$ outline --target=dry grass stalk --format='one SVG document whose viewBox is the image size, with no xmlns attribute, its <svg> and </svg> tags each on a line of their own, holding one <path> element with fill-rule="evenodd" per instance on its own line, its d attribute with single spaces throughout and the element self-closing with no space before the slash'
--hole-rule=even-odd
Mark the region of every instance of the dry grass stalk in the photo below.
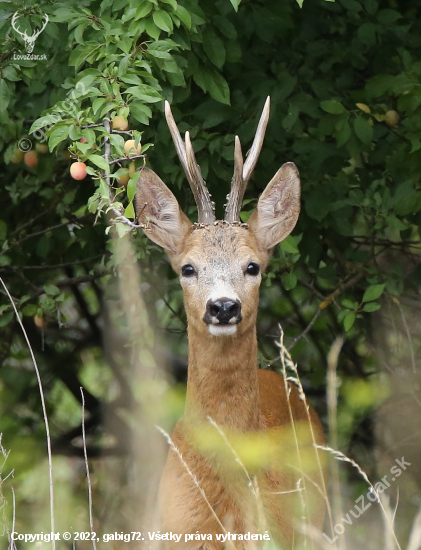
<svg viewBox="0 0 421 550">
<path fill-rule="evenodd" d="M 288 366 L 293 363 L 289 354 L 284 345 L 284 332 L 279 324 L 280 334 L 280 340 L 276 344 L 280 350 L 280 356 L 282 367 L 282 371 L 286 396 L 287 396 L 288 408 L 290 420 L 293 431 L 299 466 L 299 470 L 303 471 L 302 461 L 301 456 L 296 429 L 289 397 L 290 395 L 290 389 L 288 385 L 288 381 L 292 381 L 296 383 L 296 378 L 288 378 L 287 373 L 287 368 L 286 364 L 288 360 Z M 300 502 L 302 513 L 302 524 L 307 525 L 307 515 L 309 512 L 309 507 L 306 489 L 305 481 L 303 478 L 303 492 L 299 491 Z M 301 385 L 298 385 L 300 398 L 302 399 L 305 405 L 305 396 L 303 391 Z M 304 539 L 304 547 L 307 548 L 307 536 Z M 314 548 L 313 542 L 310 538 L 312 548 Z M 295 368 L 294 370 L 295 374 L 297 372 Z"/>
<path fill-rule="evenodd" d="M 46 432 L 48 457 L 49 479 L 50 511 L 50 522 L 51 532 L 55 532 L 54 509 L 54 500 L 53 477 L 51 442 L 49 424 L 40 374 L 34 354 L 28 337 L 13 300 L 2 278 L 0 276 L 0 281 L 5 290 L 16 316 L 18 322 L 21 328 L 29 350 L 36 374 L 40 395 L 44 421 Z M 55 540 L 51 540 L 52 546 L 52 550 L 55 550 Z"/>
<path fill-rule="evenodd" d="M 333 533 L 333 518 L 322 467 L 320 458 L 317 447 L 309 410 L 309 409 L 299 375 L 297 366 L 293 361 L 289 352 L 284 345 L 284 334 L 281 325 L 278 325 L 280 332 L 280 340 L 276 344 L 280 350 L 280 356 L 283 368 L 284 380 L 292 381 L 298 388 L 300 397 L 304 404 L 310 429 L 312 441 L 315 450 L 318 469 L 320 477 L 320 486 L 314 483 L 305 473 L 301 471 L 302 475 L 317 487 L 324 499 L 327 508 L 329 523 Z M 294 372 L 295 376 L 286 378 L 286 370 L 284 364 Z M 336 548 L 336 543 L 333 547 Z"/>
<path fill-rule="evenodd" d="M 381 493 L 379 496 L 386 514 L 382 517 L 384 521 L 386 528 L 384 534 L 384 550 L 394 550 L 395 544 L 393 537 L 390 530 L 388 528 L 388 524 L 393 527 L 394 525 L 396 510 L 396 506 L 394 510 L 392 509 L 388 495 Z"/>
<path fill-rule="evenodd" d="M 367 475 L 362 469 L 356 462 L 345 455 L 341 452 L 328 447 L 318 445 L 317 447 L 321 450 L 331 453 L 337 460 L 345 462 L 350 464 L 356 469 L 370 487 L 372 492 L 374 493 L 386 519 L 387 528 L 389 529 L 393 537 L 395 543 L 398 549 L 402 550 L 398 540 L 394 531 L 393 524 L 390 523 L 388 514 L 383 505 L 379 494 L 369 479 Z"/>
</svg>

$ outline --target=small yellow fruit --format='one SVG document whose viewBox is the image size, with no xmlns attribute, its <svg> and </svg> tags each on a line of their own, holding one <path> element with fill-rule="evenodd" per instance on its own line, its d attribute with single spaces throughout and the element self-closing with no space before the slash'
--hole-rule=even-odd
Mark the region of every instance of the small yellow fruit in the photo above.
<svg viewBox="0 0 421 550">
<path fill-rule="evenodd" d="M 36 149 L 39 153 L 44 154 L 48 153 L 49 151 L 48 145 L 46 144 L 37 143 L 35 147 L 36 147 Z"/>
<path fill-rule="evenodd" d="M 13 153 L 11 159 L 10 159 L 12 163 L 16 164 L 22 162 L 24 159 L 24 154 L 20 149 L 16 148 Z"/>
<path fill-rule="evenodd" d="M 135 140 L 131 139 L 132 140 L 127 140 L 124 145 L 124 149 L 127 156 L 132 156 L 141 154 L 141 144 L 140 142 L 137 148 L 135 148 Z"/>
<path fill-rule="evenodd" d="M 385 118 L 385 123 L 390 127 L 395 127 L 398 125 L 399 121 L 399 114 L 394 110 L 390 110 L 386 113 Z"/>
<path fill-rule="evenodd" d="M 115 130 L 127 130 L 128 126 L 128 122 L 126 118 L 119 116 L 117 116 L 112 119 L 112 129 Z"/>
<path fill-rule="evenodd" d="M 126 173 L 121 175 L 117 180 L 118 184 L 120 185 L 127 186 L 130 176 L 129 172 Z"/>
</svg>

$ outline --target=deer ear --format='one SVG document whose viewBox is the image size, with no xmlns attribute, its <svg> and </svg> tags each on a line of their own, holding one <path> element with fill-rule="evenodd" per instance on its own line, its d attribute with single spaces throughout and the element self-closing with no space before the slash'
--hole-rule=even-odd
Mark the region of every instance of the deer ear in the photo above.
<svg viewBox="0 0 421 550">
<path fill-rule="evenodd" d="M 146 226 L 145 233 L 150 239 L 160 246 L 166 249 L 171 253 L 177 253 L 186 234 L 191 227 L 191 223 L 187 217 L 181 210 L 177 201 L 174 195 L 156 174 L 145 166 L 141 171 L 137 186 L 135 197 L 135 204 L 137 217 L 138 221 Z"/>
<path fill-rule="evenodd" d="M 288 162 L 281 167 L 267 186 L 260 198 L 256 209 L 253 213 L 248 222 L 250 228 L 254 233 L 257 239 L 259 246 L 265 250 L 269 250 L 288 236 L 296 225 L 300 210 L 300 181 L 298 171 L 294 163 Z"/>
</svg>

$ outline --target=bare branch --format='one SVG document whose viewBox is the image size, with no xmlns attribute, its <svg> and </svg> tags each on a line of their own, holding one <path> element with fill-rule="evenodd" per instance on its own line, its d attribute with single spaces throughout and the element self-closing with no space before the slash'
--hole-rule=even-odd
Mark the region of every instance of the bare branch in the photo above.
<svg viewBox="0 0 421 550">
<path fill-rule="evenodd" d="M 129 157 L 125 157 L 113 160 L 109 162 L 109 164 L 110 166 L 117 163 L 129 160 L 133 160 L 137 158 L 146 158 L 147 155 L 143 154 L 138 154 L 140 155 L 134 155 Z"/>
</svg>

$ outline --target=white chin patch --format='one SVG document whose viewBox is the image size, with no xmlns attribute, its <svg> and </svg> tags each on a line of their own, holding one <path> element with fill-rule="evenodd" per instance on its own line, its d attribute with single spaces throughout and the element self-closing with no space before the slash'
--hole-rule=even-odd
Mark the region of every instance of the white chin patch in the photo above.
<svg viewBox="0 0 421 550">
<path fill-rule="evenodd" d="M 226 336 L 235 334 L 237 330 L 237 325 L 214 325 L 210 324 L 212 325 L 208 325 L 208 329 L 211 335 L 218 336 Z"/>
</svg>

